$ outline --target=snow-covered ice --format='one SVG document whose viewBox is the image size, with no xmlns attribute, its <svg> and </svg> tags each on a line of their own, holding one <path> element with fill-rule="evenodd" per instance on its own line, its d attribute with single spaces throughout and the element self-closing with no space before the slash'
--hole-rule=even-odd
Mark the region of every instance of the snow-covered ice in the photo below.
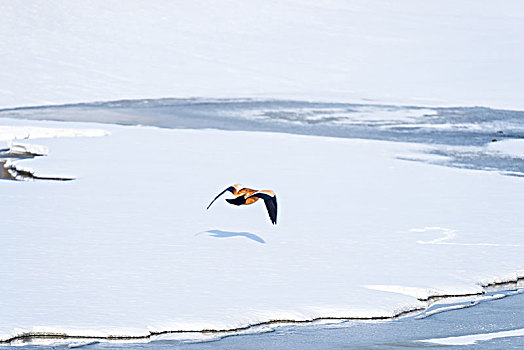
<svg viewBox="0 0 524 350">
<path fill-rule="evenodd" d="M 153 2 L 134 0 L 94 0 L 86 2 L 51 0 L 13 0 L 0 2 L 0 55 L 3 61 L 0 76 L 0 106 L 8 107 L 151 97 L 260 97 L 339 101 L 371 101 L 425 105 L 476 105 L 523 109 L 524 73 L 524 2 L 517 0 L 498 2 L 464 0 L 459 2 L 450 0 L 414 1 L 351 0 L 215 1 L 157 0 Z"/>
<path fill-rule="evenodd" d="M 0 125 L 0 141 L 9 141 L 21 139 L 34 139 L 64 137 L 92 137 L 103 136 L 109 134 L 105 131 L 100 129 L 86 128 L 80 130 L 71 128 L 55 128 L 43 126 L 39 127 L 16 126 L 7 124 L 9 125 Z"/>
<path fill-rule="evenodd" d="M 469 335 L 452 337 L 442 338 L 438 338 L 423 340 L 420 342 L 425 342 L 443 345 L 472 345 L 482 341 L 486 341 L 499 338 L 516 337 L 524 337 L 524 329 L 516 329 L 514 330 L 507 331 L 488 333 L 475 334 Z"/>
<path fill-rule="evenodd" d="M 489 144 L 487 148 L 490 151 L 494 151 L 516 158 L 524 159 L 524 140 L 520 139 L 514 139 L 510 140 L 506 140 Z"/>
<path fill-rule="evenodd" d="M 425 150 L 429 145 L 240 131 L 158 129 L 151 127 L 0 119 L 0 126 L 33 130 L 44 128 L 75 130 L 79 135 L 96 128 L 100 137 L 46 138 L 23 141 L 47 147 L 49 155 L 16 163 L 47 174 L 55 172 L 76 175 L 72 182 L 1 182 L 0 264 L 0 340 L 29 332 L 92 336 L 145 336 L 153 332 L 233 329 L 274 320 L 309 320 L 329 317 L 352 318 L 391 317 L 403 312 L 428 306 L 424 300 L 432 296 L 482 293 L 484 284 L 516 280 L 524 276 L 522 252 L 524 179 L 488 172 L 444 167 L 398 159 L 397 156 Z M 279 224 L 272 226 L 263 205 L 235 208 L 220 199 L 206 212 L 205 207 L 224 187 L 237 182 L 257 188 L 274 189 L 278 196 Z"/>
<path fill-rule="evenodd" d="M 23 143 L 15 142 L 10 141 L 7 145 L 10 154 L 17 155 L 21 155 L 44 156 L 48 154 L 48 150 L 47 147 L 39 145 Z"/>
</svg>

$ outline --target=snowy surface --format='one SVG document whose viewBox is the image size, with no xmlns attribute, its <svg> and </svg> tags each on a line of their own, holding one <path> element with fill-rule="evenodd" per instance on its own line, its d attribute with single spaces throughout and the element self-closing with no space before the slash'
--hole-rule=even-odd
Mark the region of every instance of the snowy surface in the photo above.
<svg viewBox="0 0 524 350">
<path fill-rule="evenodd" d="M 306 0 L 262 1 L 184 1 L 96 0 L 85 2 L 53 0 L 14 0 L 0 2 L 0 54 L 3 60 L 0 75 L 0 107 L 7 107 L 128 98 L 205 96 L 218 97 L 253 97 L 292 98 L 337 101 L 370 101 L 432 105 L 483 105 L 508 108 L 524 108 L 522 93 L 524 89 L 524 2 L 516 0 L 493 2 L 437 0 L 423 1 Z"/>
<path fill-rule="evenodd" d="M 22 126 L 6 125 L 1 123 L 5 125 L 0 125 L 0 141 L 9 141 L 21 139 L 34 139 L 64 137 L 70 137 L 89 136 L 94 137 L 107 135 L 109 133 L 100 129 L 87 128 L 81 129 L 42 127 L 32 127 Z"/>
<path fill-rule="evenodd" d="M 181 130 L 74 123 L 28 121 L 1 119 L 0 127 L 68 129 L 82 135 L 95 127 L 104 136 L 36 139 L 30 142 L 47 147 L 50 155 L 17 162 L 44 174 L 63 173 L 75 175 L 76 181 L 1 182 L 0 263 L 0 340 L 28 331 L 93 336 L 122 335 L 147 335 L 150 331 L 228 329 L 274 320 L 309 320 L 321 317 L 386 317 L 428 305 L 421 300 L 429 296 L 480 293 L 482 284 L 515 280 L 524 275 L 522 253 L 524 179 L 494 173 L 443 167 L 397 159 L 397 155 L 426 150 L 428 145 L 252 132 L 205 130 Z M 279 224 L 271 225 L 263 204 L 235 208 L 220 199 L 207 212 L 205 208 L 217 193 L 232 183 L 276 191 L 279 205 Z"/>
<path fill-rule="evenodd" d="M 507 140 L 499 142 L 495 142 L 488 145 L 488 150 L 500 152 L 511 157 L 524 159 L 524 140 L 520 139 L 515 140 Z"/>
</svg>

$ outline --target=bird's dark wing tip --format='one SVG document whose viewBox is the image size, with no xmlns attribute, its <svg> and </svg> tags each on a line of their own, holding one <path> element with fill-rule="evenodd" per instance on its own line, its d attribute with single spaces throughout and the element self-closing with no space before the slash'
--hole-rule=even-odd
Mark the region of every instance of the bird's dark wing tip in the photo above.
<svg viewBox="0 0 524 350">
<path fill-rule="evenodd" d="M 265 204 L 272 224 L 276 225 L 277 221 L 277 207 L 276 196 L 273 197 L 269 196 L 265 196 L 264 199 Z"/>
<path fill-rule="evenodd" d="M 234 188 L 235 187 L 231 186 L 229 187 L 224 190 L 214 198 L 212 202 L 210 203 L 206 209 L 207 211 L 210 207 L 216 200 L 217 199 L 223 194 L 228 191 L 233 193 L 234 192 Z"/>
</svg>

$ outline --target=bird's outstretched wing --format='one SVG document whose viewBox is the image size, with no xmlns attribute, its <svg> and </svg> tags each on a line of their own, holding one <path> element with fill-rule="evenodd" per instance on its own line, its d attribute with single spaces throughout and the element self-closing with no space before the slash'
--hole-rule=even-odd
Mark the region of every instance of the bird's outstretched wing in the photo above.
<svg viewBox="0 0 524 350">
<path fill-rule="evenodd" d="M 223 194 L 228 191 L 232 193 L 234 193 L 235 189 L 234 186 L 231 186 L 227 188 L 215 197 L 211 203 L 210 203 L 206 209 L 210 209 L 209 208 L 213 203 L 217 199 Z"/>
<path fill-rule="evenodd" d="M 246 200 L 250 198 L 251 197 L 257 197 L 263 199 L 271 221 L 274 224 L 278 223 L 277 222 L 277 203 L 276 196 L 273 191 L 259 191 L 246 198 Z"/>
</svg>

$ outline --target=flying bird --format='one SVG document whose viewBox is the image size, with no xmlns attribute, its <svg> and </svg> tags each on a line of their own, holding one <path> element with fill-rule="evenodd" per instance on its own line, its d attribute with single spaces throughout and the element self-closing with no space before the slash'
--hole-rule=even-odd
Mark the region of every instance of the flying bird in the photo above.
<svg viewBox="0 0 524 350">
<path fill-rule="evenodd" d="M 276 196 L 274 192 L 270 190 L 256 190 L 244 187 L 240 184 L 236 184 L 231 186 L 230 186 L 216 196 L 207 208 L 207 209 L 223 194 L 227 192 L 231 192 L 237 198 L 231 199 L 226 199 L 227 202 L 233 205 L 239 206 L 242 205 L 249 205 L 254 203 L 260 199 L 263 199 L 271 221 L 275 225 L 277 221 L 277 203 Z"/>
</svg>

